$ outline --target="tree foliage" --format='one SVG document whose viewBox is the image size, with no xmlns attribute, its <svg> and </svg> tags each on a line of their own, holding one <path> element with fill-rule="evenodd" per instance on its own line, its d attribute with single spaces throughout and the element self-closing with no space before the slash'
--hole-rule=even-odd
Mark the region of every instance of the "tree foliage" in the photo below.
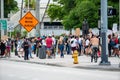
<svg viewBox="0 0 120 80">
<path fill-rule="evenodd" d="M 52 0 L 58 4 L 50 4 L 48 9 L 47 11 L 48 15 L 51 19 L 52 21 L 58 19 L 56 20 L 61 20 L 63 25 L 65 28 L 65 29 L 69 30 L 73 28 L 80 27 L 80 28 L 82 27 L 82 23 L 85 18 L 86 18 L 88 22 L 90 27 L 97 27 L 98 23 L 99 18 L 100 20 L 100 15 L 99 17 L 98 12 L 100 8 L 100 0 Z M 118 11 L 117 14 L 118 15 L 111 17 L 113 18 L 108 18 L 109 28 L 111 28 L 113 23 L 117 22 L 115 23 L 118 23 L 119 20 L 118 19 L 119 17 L 118 16 L 119 12 Z M 119 7 L 119 1 L 117 0 L 108 0 L 108 6 L 114 6 L 112 7 L 118 10 L 116 11 L 120 10 L 118 9 Z"/>
<path fill-rule="evenodd" d="M 17 2 L 14 0 L 4 0 L 4 17 L 7 18 L 9 13 L 11 12 L 9 11 L 14 11 L 12 12 L 17 11 L 18 11 Z"/>
<path fill-rule="evenodd" d="M 63 14 L 62 7 L 59 5 L 55 4 L 51 4 L 49 7 L 48 11 L 47 12 L 51 19 L 52 20 L 56 20 L 54 19 L 58 20 L 62 20 Z"/>
</svg>

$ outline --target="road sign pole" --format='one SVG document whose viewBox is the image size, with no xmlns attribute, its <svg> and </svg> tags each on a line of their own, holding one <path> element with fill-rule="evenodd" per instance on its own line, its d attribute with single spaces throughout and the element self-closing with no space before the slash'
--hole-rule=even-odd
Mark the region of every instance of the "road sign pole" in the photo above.
<svg viewBox="0 0 120 80">
<path fill-rule="evenodd" d="M 108 21 L 107 17 L 108 19 L 107 14 L 107 0 L 101 0 L 101 31 L 102 43 L 102 47 L 101 60 L 100 65 L 110 65 L 110 62 L 108 62 L 108 49 L 107 36 L 107 31 Z"/>
<path fill-rule="evenodd" d="M 40 12 L 40 0 L 36 0 L 36 17 L 39 22 L 40 22 L 40 16 L 39 18 Z M 40 37 L 40 23 L 38 23 L 36 27 L 36 32 L 37 30 L 36 36 L 39 37 Z"/>
</svg>

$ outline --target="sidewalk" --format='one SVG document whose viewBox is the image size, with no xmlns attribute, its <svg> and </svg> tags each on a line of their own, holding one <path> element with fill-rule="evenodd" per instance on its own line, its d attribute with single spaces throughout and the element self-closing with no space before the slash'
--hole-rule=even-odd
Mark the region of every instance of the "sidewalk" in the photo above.
<svg viewBox="0 0 120 80">
<path fill-rule="evenodd" d="M 18 57 L 13 54 L 15 53 L 12 53 L 10 58 L 1 58 L 2 60 L 6 60 L 20 62 L 32 63 L 36 64 L 40 64 L 53 66 L 64 67 L 69 67 L 83 69 L 92 69 L 101 70 L 116 71 L 120 71 L 120 65 L 119 67 L 120 62 L 120 58 L 116 57 L 111 57 L 108 59 L 111 63 L 111 65 L 109 66 L 100 66 L 99 64 L 101 60 L 101 58 L 99 58 L 97 63 L 92 62 L 91 64 L 90 60 L 91 60 L 90 56 L 84 56 L 86 55 L 80 56 L 79 57 L 79 64 L 73 64 L 73 60 L 72 55 L 65 55 L 64 58 L 60 58 L 60 55 L 56 55 L 56 58 L 54 59 L 55 58 L 51 59 L 46 59 L 48 58 L 44 59 L 40 59 L 34 55 L 33 54 L 33 59 L 29 58 L 31 59 L 27 61 L 24 60 L 24 58 L 18 58 Z"/>
</svg>

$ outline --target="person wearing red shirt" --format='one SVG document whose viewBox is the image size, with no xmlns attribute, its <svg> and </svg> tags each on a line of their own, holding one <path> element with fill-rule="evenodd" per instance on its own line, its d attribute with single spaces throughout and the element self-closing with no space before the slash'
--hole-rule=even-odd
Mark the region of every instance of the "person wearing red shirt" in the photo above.
<svg viewBox="0 0 120 80">
<path fill-rule="evenodd" d="M 53 43 L 53 40 L 50 34 L 49 35 L 46 39 L 46 44 L 47 50 L 48 58 L 51 58 L 51 51 Z"/>
<path fill-rule="evenodd" d="M 114 56 L 118 56 L 119 58 L 119 48 L 118 39 L 118 35 L 115 35 L 114 37 L 114 41 L 116 45 L 114 47 L 113 52 Z"/>
</svg>

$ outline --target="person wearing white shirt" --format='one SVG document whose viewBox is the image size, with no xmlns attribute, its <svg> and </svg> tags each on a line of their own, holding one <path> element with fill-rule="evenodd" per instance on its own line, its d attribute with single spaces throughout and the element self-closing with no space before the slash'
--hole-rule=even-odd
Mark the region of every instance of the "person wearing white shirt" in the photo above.
<svg viewBox="0 0 120 80">
<path fill-rule="evenodd" d="M 85 54 L 87 55 L 91 53 L 90 44 L 90 39 L 89 41 L 90 36 L 88 35 L 87 34 L 87 38 L 85 42 Z"/>
<path fill-rule="evenodd" d="M 76 49 L 77 45 L 77 41 L 73 35 L 70 41 L 72 51 L 72 55 L 73 53 L 77 48 Z"/>
</svg>

